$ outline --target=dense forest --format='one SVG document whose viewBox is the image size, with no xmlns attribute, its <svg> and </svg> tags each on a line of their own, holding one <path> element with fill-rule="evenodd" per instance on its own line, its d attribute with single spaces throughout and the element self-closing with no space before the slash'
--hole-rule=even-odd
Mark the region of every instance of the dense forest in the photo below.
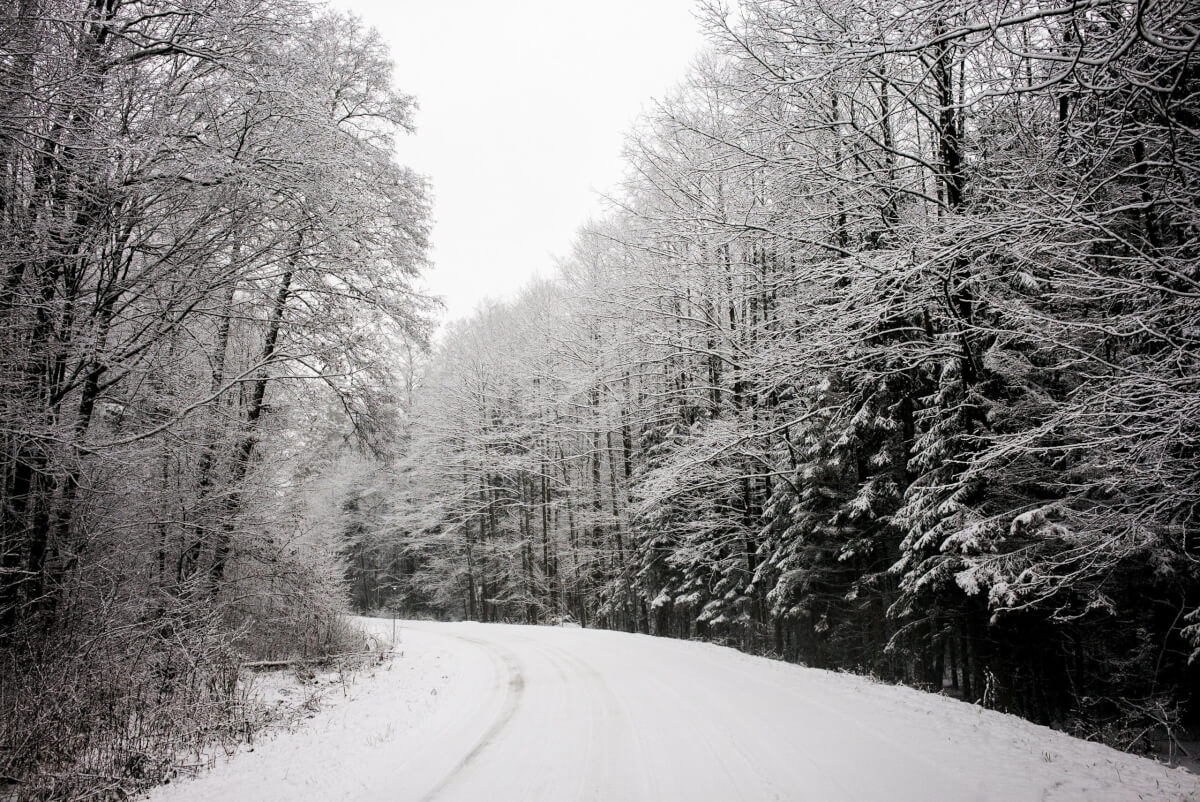
<svg viewBox="0 0 1200 802">
<path fill-rule="evenodd" d="M 259 721 L 237 681 L 238 662 L 351 649 L 340 544 L 321 527 L 322 478 L 345 452 L 386 452 L 404 384 L 391 355 L 425 341 L 430 303 L 414 289 L 426 257 L 427 205 L 424 181 L 392 161 L 396 136 L 410 129 L 413 100 L 392 88 L 392 67 L 380 38 L 353 19 L 287 0 L 12 0 L 0 10 L 0 729 L 0 797 L 26 799 L 122 799 L 130 788 L 162 781 L 209 745 L 251 736 Z"/>
<path fill-rule="evenodd" d="M 1200 6 L 1190 0 L 930 0 L 920 3 L 831 0 L 700 0 L 695 13 L 709 41 L 679 88 L 657 101 L 627 136 L 626 179 L 550 276 L 431 335 L 436 303 L 422 294 L 430 214 L 426 181 L 394 161 L 397 137 L 412 131 L 413 98 L 396 91 L 384 43 L 357 20 L 300 0 L 11 0 L 0 8 L 0 794 L 32 799 L 113 798 L 168 777 L 184 756 L 249 737 L 262 722 L 237 679 L 241 663 L 354 649 L 346 609 L 485 621 L 558 622 L 712 641 L 762 654 L 936 690 L 1132 750 L 1200 728 Z"/>
<path fill-rule="evenodd" d="M 584 228 L 556 275 L 447 328 L 428 358 L 407 361 L 397 459 L 347 464 L 332 495 L 356 607 L 487 621 L 556 621 L 720 642 L 794 661 L 935 689 L 1129 749 L 1182 732 L 1200 717 L 1200 460 L 1200 6 L 1183 0 L 1065 2 L 949 0 L 912 4 L 810 0 L 705 1 L 697 11 L 711 44 L 678 90 L 659 100 L 627 137 L 627 177 L 604 216 Z"/>
</svg>

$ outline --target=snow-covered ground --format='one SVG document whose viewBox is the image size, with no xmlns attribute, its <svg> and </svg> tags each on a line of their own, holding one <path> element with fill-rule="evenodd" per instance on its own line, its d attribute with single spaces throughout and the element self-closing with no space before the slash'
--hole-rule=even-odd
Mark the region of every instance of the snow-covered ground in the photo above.
<svg viewBox="0 0 1200 802">
<path fill-rule="evenodd" d="M 1200 800 L 1200 778 L 1008 716 L 925 693 L 749 656 L 706 644 L 591 630 L 494 625 L 403 622 L 395 661 L 358 681 L 305 726 L 243 752 L 197 780 L 180 782 L 153 792 L 151 802 L 384 800 L 605 801 L 730 800 L 949 800 Z M 391 621 L 366 621 L 386 639 L 391 637 Z"/>
</svg>

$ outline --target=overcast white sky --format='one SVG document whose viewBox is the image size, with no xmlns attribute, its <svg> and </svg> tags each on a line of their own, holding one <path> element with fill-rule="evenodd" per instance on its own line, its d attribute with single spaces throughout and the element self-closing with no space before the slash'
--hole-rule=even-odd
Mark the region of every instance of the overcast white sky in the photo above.
<svg viewBox="0 0 1200 802">
<path fill-rule="evenodd" d="M 382 33 L 390 44 L 398 88 L 418 98 L 417 135 L 400 142 L 399 159 L 431 178 L 434 194 L 433 270 L 428 277 L 428 289 L 446 299 L 446 320 L 467 316 L 484 297 L 509 298 L 534 274 L 551 275 L 555 256 L 567 254 L 576 230 L 602 208 L 596 191 L 609 191 L 623 175 L 620 154 L 624 136 L 642 109 L 681 80 L 702 43 L 692 11 L 691 0 L 337 0 L 333 5 L 353 11 Z"/>
</svg>

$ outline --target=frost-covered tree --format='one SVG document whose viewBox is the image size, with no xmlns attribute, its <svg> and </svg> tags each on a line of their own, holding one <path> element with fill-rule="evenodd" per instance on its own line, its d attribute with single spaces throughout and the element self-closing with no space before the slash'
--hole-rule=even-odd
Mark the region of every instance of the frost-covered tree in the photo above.
<svg viewBox="0 0 1200 802">
<path fill-rule="evenodd" d="M 507 593 L 600 625 L 718 639 L 817 665 L 871 672 L 1111 739 L 1195 720 L 1195 667 L 1187 661 L 1199 644 L 1196 500 L 1196 431 L 1195 11 L 1188 3 L 1106 1 L 1085 6 L 940 0 L 919 9 L 835 0 L 754 0 L 699 4 L 711 45 L 680 90 L 658 102 L 628 137 L 628 177 L 609 217 L 585 231 L 555 281 L 472 323 L 476 335 L 433 359 L 465 382 L 468 351 L 488 364 L 488 419 L 505 444 L 468 449 L 428 440 L 429 454 L 453 455 L 466 487 L 491 487 L 455 495 L 476 535 L 454 534 L 461 544 L 494 532 Z M 541 525 L 543 557 L 521 558 L 526 513 Z M 517 604 L 487 611 L 455 599 L 467 616 L 529 617 Z M 455 395 L 429 387 L 431 412 Z M 415 483 L 414 499 L 436 499 L 435 487 Z M 501 341 L 503 358 L 483 357 Z"/>
<path fill-rule="evenodd" d="M 27 778 L 31 791 L 52 776 L 56 794 L 83 795 L 87 782 L 151 782 L 196 733 L 232 733 L 226 675 L 239 656 L 335 648 L 344 587 L 335 545 L 309 528 L 294 496 L 305 472 L 282 466 L 307 450 L 317 463 L 337 449 L 313 435 L 319 428 L 339 428 L 379 447 L 387 430 L 395 383 L 386 366 L 397 342 L 424 338 L 427 306 L 412 287 L 425 253 L 426 209 L 423 181 L 392 161 L 394 137 L 410 129 L 411 98 L 394 91 L 385 49 L 359 22 L 302 3 L 223 0 L 200 2 L 28 0 L 0 11 L 0 559 L 0 741 L 23 745 L 3 752 L 3 775 Z M 160 733 L 144 754 L 130 754 L 132 730 Z M 77 715 L 90 716 L 91 747 L 58 733 L 78 731 Z M 169 699 L 159 708 L 139 708 L 137 699 Z"/>
</svg>

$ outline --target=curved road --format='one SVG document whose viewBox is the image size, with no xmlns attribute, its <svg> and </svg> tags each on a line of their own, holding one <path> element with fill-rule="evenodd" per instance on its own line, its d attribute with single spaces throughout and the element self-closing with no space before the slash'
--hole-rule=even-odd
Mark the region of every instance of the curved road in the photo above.
<svg viewBox="0 0 1200 802">
<path fill-rule="evenodd" d="M 415 776 L 414 798 L 440 802 L 476 800 L 807 800 L 928 800 L 1157 799 L 1172 786 L 1160 774 L 1180 782 L 1180 799 L 1197 778 L 1005 716 L 932 695 L 752 657 L 711 645 L 603 631 L 494 625 L 406 624 L 409 639 L 443 639 L 488 664 L 488 679 L 471 690 L 484 690 L 471 725 L 434 740 L 461 757 L 433 783 Z M 1141 772 L 1151 774 L 1135 787 Z"/>
<path fill-rule="evenodd" d="M 1073 800 L 1200 799 L 1197 777 L 1016 719 L 934 695 L 752 657 L 712 645 L 593 630 L 496 625 L 401 622 L 397 659 L 384 675 L 364 681 L 358 694 L 302 730 L 239 756 L 206 777 L 153 795 L 160 802 L 211 800 L 421 800 L 428 802 L 704 801 L 971 800 Z M 367 621 L 384 639 L 390 637 L 391 621 Z"/>
</svg>

